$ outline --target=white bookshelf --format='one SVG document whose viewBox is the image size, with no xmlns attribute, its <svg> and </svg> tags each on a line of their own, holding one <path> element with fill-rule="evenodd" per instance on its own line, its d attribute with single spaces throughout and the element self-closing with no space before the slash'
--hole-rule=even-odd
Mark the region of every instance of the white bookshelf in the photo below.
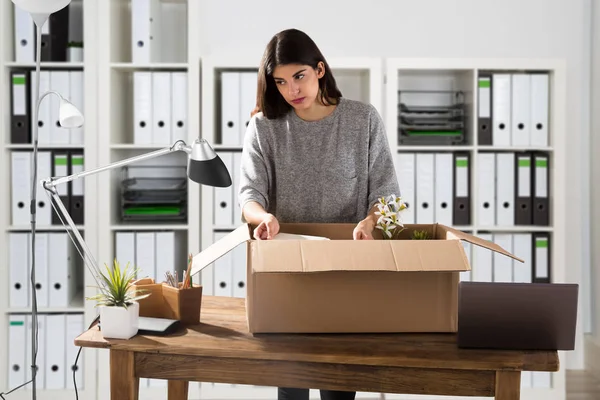
<svg viewBox="0 0 600 400">
<path fill-rule="evenodd" d="M 0 64 L 0 123 L 2 134 L 0 141 L 0 168 L 3 173 L 0 202 L 0 251 L 1 257 L 0 279 L 8 286 L 9 278 L 9 253 L 8 240 L 11 233 L 26 233 L 30 231 L 30 225 L 13 225 L 11 213 L 11 153 L 15 151 L 33 151 L 33 144 L 12 144 L 10 137 L 11 90 L 10 85 L 10 70 L 27 70 L 35 74 L 35 63 L 20 62 L 15 60 L 14 13 L 13 2 L 3 0 L 0 4 L 0 23 L 3 27 L 1 39 Z M 74 0 L 74 6 L 83 10 L 83 39 L 85 43 L 83 62 L 41 62 L 41 70 L 83 71 L 83 82 L 84 106 L 82 111 L 86 117 L 84 140 L 82 145 L 39 145 L 39 151 L 62 149 L 70 150 L 83 149 L 85 167 L 92 168 L 96 163 L 96 105 L 94 93 L 96 89 L 96 36 L 94 32 L 97 26 L 95 10 L 95 2 L 87 0 Z M 13 388 L 8 381 L 9 362 L 7 356 L 10 344 L 8 338 L 8 321 L 10 315 L 31 315 L 31 307 L 10 307 L 7 287 L 0 299 L 0 353 L 5 355 L 0 363 L 0 391 L 5 392 Z M 87 270 L 83 269 L 83 288 L 75 296 L 67 307 L 38 307 L 39 315 L 58 314 L 69 315 L 78 314 L 83 316 L 83 330 L 92 322 L 96 314 L 93 304 L 84 302 L 84 296 L 93 295 L 86 284 L 91 280 Z M 96 398 L 96 350 L 83 348 L 78 361 L 78 368 L 82 368 L 82 374 L 77 383 L 79 398 L 84 399 Z M 92 195 L 84 197 L 84 224 L 78 226 L 93 253 L 97 251 L 96 206 Z M 46 389 L 43 381 L 37 378 L 38 399 L 75 398 L 75 389 Z M 48 232 L 66 232 L 61 225 L 44 225 L 36 223 L 36 235 Z M 22 399 L 31 398 L 31 383 L 6 397 L 10 399 Z M 41 337 L 38 346 L 39 352 L 45 351 L 57 338 L 49 337 L 42 342 Z M 76 359 L 66 358 L 65 362 L 68 369 L 65 384 L 72 383 L 71 365 Z M 95 189 L 94 179 L 85 180 L 84 189 L 86 193 L 93 193 Z M 37 189 L 37 199 L 47 201 L 46 194 Z M 53 119 L 58 114 L 58 110 L 50 109 Z M 50 98 L 45 98 L 43 104 L 51 102 Z M 27 366 L 32 360 L 26 358 Z M 47 177 L 38 175 L 38 180 Z M 77 351 L 75 344 L 69 344 Z M 29 340 L 25 346 L 30 347 Z M 28 276 L 30 268 L 28 264 Z"/>
<path fill-rule="evenodd" d="M 415 152 L 464 152 L 470 154 L 471 204 L 471 222 L 458 228 L 475 233 L 549 232 L 552 239 L 551 263 L 553 282 L 564 282 L 567 256 L 564 239 L 572 233 L 566 222 L 565 183 L 566 151 L 565 119 L 566 69 L 562 60 L 532 59 L 422 59 L 349 57 L 328 59 L 343 95 L 373 104 L 383 117 L 392 153 Z M 42 69 L 78 69 L 84 71 L 85 115 L 85 142 L 83 146 L 61 145 L 59 149 L 84 148 L 86 169 L 107 165 L 112 162 L 165 147 L 166 145 L 136 144 L 133 139 L 133 75 L 137 72 L 187 72 L 187 144 L 199 136 L 208 140 L 219 153 L 241 153 L 242 144 L 222 144 L 219 135 L 220 77 L 221 71 L 257 71 L 261 54 L 253 58 L 215 55 L 200 57 L 201 28 L 196 20 L 201 8 L 199 2 L 191 0 L 162 0 L 165 41 L 157 60 L 150 63 L 133 62 L 131 48 L 131 0 L 73 0 L 83 4 L 85 53 L 83 63 L 42 63 Z M 500 71 L 550 71 L 551 81 L 550 144 L 545 148 L 483 146 L 477 142 L 477 76 L 479 70 Z M 477 155 L 485 151 L 507 152 L 541 150 L 550 156 L 551 222 L 550 226 L 481 226 L 477 214 L 477 191 L 473 189 L 477 176 Z M 154 223 L 124 222 L 119 219 L 119 170 L 85 178 L 85 224 L 80 227 L 97 261 L 102 265 L 111 261 L 115 254 L 115 234 L 126 231 L 143 232 L 170 230 L 185 243 L 186 253 L 197 253 L 212 243 L 215 232 L 231 232 L 239 223 L 215 224 L 214 219 L 214 189 L 188 181 L 187 220 L 179 222 Z M 466 142 L 456 146 L 399 145 L 397 115 L 398 89 L 424 77 L 436 88 L 450 81 L 466 92 L 470 113 L 468 124 L 472 133 Z M 12 151 L 31 150 L 33 145 L 10 144 L 10 101 L 9 70 L 17 68 L 33 69 L 35 64 L 14 62 L 12 1 L 0 1 L 0 23 L 3 27 L 0 54 L 0 124 L 4 133 L 0 147 L 0 167 L 4 174 L 0 199 L 0 252 L 4 266 L 8 263 L 8 235 L 12 232 L 27 232 L 29 228 L 11 224 L 10 173 L 10 155 Z M 79 391 L 79 399 L 109 398 L 109 351 L 87 349 L 83 351 L 84 388 Z M 191 382 L 189 399 L 276 399 L 276 388 Z M 86 327 L 97 314 L 93 303 L 82 300 L 93 293 L 91 277 L 85 272 L 84 290 L 68 308 L 46 308 L 40 312 L 83 313 Z M 548 388 L 523 388 L 523 400 L 565 400 L 565 370 L 552 375 L 552 386 Z M 27 309 L 9 307 L 8 294 L 0 297 L 0 354 L 8 354 L 8 316 L 17 313 L 28 313 Z M 166 387 L 147 387 L 141 383 L 140 399 L 166 398 Z M 185 164 L 184 154 L 174 154 L 151 160 L 153 165 Z M 75 398 L 72 390 L 52 391 L 39 389 L 39 398 Z M 201 275 L 206 295 L 213 292 L 213 270 L 209 268 Z M 0 361 L 0 391 L 7 390 L 8 361 Z M 63 232 L 61 226 L 37 226 L 38 231 Z M 22 389 L 7 398 L 24 399 L 31 394 Z M 386 399 L 423 399 L 419 396 L 385 395 Z M 358 399 L 380 398 L 380 393 L 359 393 Z M 8 268 L 0 268 L 0 279 L 8 282 Z M 566 365 L 565 354 L 560 352 L 561 368 Z M 319 398 L 317 390 L 311 392 L 311 398 Z"/>
<path fill-rule="evenodd" d="M 469 226 L 455 226 L 476 235 L 484 234 L 549 233 L 551 242 L 551 251 L 549 255 L 551 266 L 550 274 L 553 283 L 566 283 L 567 253 L 565 238 L 572 233 L 566 222 L 566 155 L 565 115 L 566 75 L 565 63 L 561 60 L 518 59 L 414 59 L 392 58 L 386 60 L 386 125 L 390 147 L 394 153 L 414 152 L 419 153 L 460 152 L 469 154 L 470 177 L 471 219 Z M 478 75 L 480 71 L 505 72 L 549 72 L 549 138 L 548 147 L 479 145 L 478 140 Z M 549 184 L 550 214 L 548 226 L 496 225 L 481 225 L 478 209 L 478 193 L 475 189 L 478 179 L 478 155 L 487 152 L 505 153 L 540 150 L 549 156 Z M 456 145 L 422 145 L 400 144 L 398 134 L 398 91 L 414 89 L 439 90 L 461 90 L 465 92 L 465 103 L 468 111 L 466 142 Z M 537 385 L 534 380 L 530 385 L 522 385 L 522 400 L 565 399 L 565 376 L 566 352 L 559 352 L 561 370 L 551 374 L 550 385 Z M 385 399 L 404 400 L 418 400 L 421 396 L 397 395 L 386 394 Z M 460 399 L 460 397 L 446 397 L 450 399 Z"/>
</svg>

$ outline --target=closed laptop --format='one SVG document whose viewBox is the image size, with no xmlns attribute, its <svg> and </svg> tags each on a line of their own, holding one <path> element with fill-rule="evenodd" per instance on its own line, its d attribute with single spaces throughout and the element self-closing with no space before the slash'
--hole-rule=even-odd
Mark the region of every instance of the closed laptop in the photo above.
<svg viewBox="0 0 600 400">
<path fill-rule="evenodd" d="M 575 345 L 578 293 L 578 284 L 460 282 L 459 287 L 459 300 L 457 344 L 462 348 L 512 349 L 521 350 L 573 350 Z"/>
</svg>

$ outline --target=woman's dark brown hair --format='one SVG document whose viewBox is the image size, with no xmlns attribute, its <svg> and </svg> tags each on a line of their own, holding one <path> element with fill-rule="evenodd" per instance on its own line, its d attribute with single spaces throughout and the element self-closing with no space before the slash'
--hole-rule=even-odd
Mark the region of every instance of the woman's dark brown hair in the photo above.
<svg viewBox="0 0 600 400">
<path fill-rule="evenodd" d="M 337 104 L 342 95 L 337 86 L 328 64 L 317 46 L 311 38 L 302 31 L 295 29 L 289 29 L 277 33 L 269 42 L 263 55 L 258 72 L 257 99 L 257 111 L 262 111 L 266 118 L 273 119 L 280 117 L 289 111 L 291 107 L 280 94 L 273 79 L 273 72 L 276 66 L 281 65 L 293 64 L 308 65 L 316 69 L 319 62 L 323 62 L 325 69 L 324 76 L 319 80 L 320 96 L 323 104 Z"/>
</svg>

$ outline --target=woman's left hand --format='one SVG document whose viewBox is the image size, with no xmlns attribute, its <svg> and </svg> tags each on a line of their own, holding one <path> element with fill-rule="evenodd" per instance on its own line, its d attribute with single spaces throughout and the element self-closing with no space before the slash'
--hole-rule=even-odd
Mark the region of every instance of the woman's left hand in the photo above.
<svg viewBox="0 0 600 400">
<path fill-rule="evenodd" d="M 375 225 L 371 217 L 367 217 L 358 223 L 353 232 L 353 240 L 373 240 L 373 236 L 372 233 L 375 227 Z"/>
</svg>

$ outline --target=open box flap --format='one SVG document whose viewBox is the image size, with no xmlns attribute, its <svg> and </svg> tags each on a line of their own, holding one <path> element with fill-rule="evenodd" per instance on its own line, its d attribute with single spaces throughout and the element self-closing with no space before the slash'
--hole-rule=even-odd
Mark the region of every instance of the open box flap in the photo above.
<svg viewBox="0 0 600 400">
<path fill-rule="evenodd" d="M 441 240 L 430 241 L 384 240 L 370 240 L 366 241 L 346 240 L 320 241 L 291 240 L 282 242 L 268 241 L 255 241 L 251 242 L 253 259 L 252 268 L 253 273 L 306 273 L 336 271 L 388 271 L 392 272 L 455 271 L 469 271 L 470 267 L 464 253 L 463 245 L 458 241 L 453 240 L 449 241 Z"/>
<path fill-rule="evenodd" d="M 457 239 L 466 241 L 478 246 L 483 247 L 490 250 L 504 255 L 514 259 L 523 263 L 525 261 L 520 258 L 510 253 L 495 243 L 469 234 L 447 226 L 439 224 L 439 226 L 446 231 L 448 239 Z"/>
<path fill-rule="evenodd" d="M 191 275 L 194 275 L 242 243 L 251 239 L 251 233 L 249 224 L 245 224 L 240 226 L 230 233 L 212 244 L 202 251 L 193 257 Z"/>
</svg>

